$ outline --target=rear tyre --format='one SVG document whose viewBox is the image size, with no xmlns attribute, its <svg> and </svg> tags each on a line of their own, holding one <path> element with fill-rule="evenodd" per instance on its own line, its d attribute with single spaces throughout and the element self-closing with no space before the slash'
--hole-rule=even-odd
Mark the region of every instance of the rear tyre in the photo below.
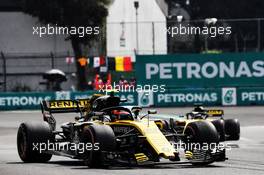
<svg viewBox="0 0 264 175">
<path fill-rule="evenodd" d="M 97 124 L 92 124 L 94 125 L 85 126 L 81 137 L 81 142 L 85 144 L 92 144 L 94 149 L 90 150 L 85 150 L 84 157 L 85 163 L 90 167 L 98 167 L 107 166 L 107 161 L 105 157 L 105 153 L 112 151 L 114 151 L 116 147 L 116 140 L 115 135 L 111 127 L 107 125 Z"/>
<path fill-rule="evenodd" d="M 155 121 L 156 124 L 161 131 L 168 131 L 170 128 L 169 123 L 165 120 L 159 120 Z"/>
<path fill-rule="evenodd" d="M 240 124 L 238 120 L 239 119 L 228 119 L 224 120 L 225 122 L 225 128 L 226 140 L 230 141 L 231 140 L 239 140 L 240 138 Z"/>
<path fill-rule="evenodd" d="M 35 123 L 28 122 L 26 123 L 22 123 L 19 127 L 17 135 L 17 147 L 18 153 L 20 157 L 23 162 L 29 162 L 33 163 L 42 162 L 46 162 L 50 160 L 52 156 L 51 154 L 41 153 L 39 149 L 41 143 L 44 143 L 47 148 L 48 144 L 49 141 L 50 143 L 54 142 L 54 136 L 50 127 L 48 123 L 47 122 L 43 122 Z"/>
<path fill-rule="evenodd" d="M 220 142 L 224 142 L 225 140 L 225 127 L 224 125 L 225 123 L 223 119 L 218 119 L 220 120 L 213 120 L 212 122 L 216 129 L 219 135 L 219 140 Z"/>
</svg>

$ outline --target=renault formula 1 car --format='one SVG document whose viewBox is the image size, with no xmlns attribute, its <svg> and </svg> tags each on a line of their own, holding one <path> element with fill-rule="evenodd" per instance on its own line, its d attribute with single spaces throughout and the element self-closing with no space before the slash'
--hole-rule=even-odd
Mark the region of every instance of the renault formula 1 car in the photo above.
<svg viewBox="0 0 264 175">
<path fill-rule="evenodd" d="M 123 100 L 112 95 L 94 95 L 92 98 L 83 100 L 67 100 L 43 101 L 41 105 L 42 106 L 43 122 L 35 123 L 27 122 L 20 125 L 17 136 L 17 145 L 18 153 L 22 161 L 27 162 L 46 162 L 50 160 L 53 155 L 58 155 L 83 160 L 88 166 L 93 167 L 116 165 L 139 165 L 165 163 L 189 162 L 195 165 L 206 165 L 218 161 L 226 161 L 224 149 L 220 144 L 220 139 L 218 131 L 212 122 L 207 120 L 191 120 L 187 122 L 181 132 L 174 120 L 170 120 L 165 129 L 163 120 L 158 119 L 156 120 L 150 118 L 157 112 L 151 110 L 142 115 L 142 107 L 128 107 L 119 105 Z M 76 112 L 80 114 L 73 121 L 61 124 L 60 129 L 56 129 L 56 121 L 53 114 L 58 113 L 69 113 Z M 162 161 L 166 159 L 169 161 Z"/>
<path fill-rule="evenodd" d="M 178 115 L 163 115 L 158 114 L 154 116 L 152 116 L 152 118 L 161 119 L 165 119 L 159 121 L 159 127 L 163 129 L 164 130 L 168 130 L 169 128 L 169 122 L 174 122 L 173 127 L 177 132 L 178 133 L 183 133 L 185 130 L 187 125 L 188 125 L 194 121 L 197 121 L 206 120 L 212 123 L 215 127 L 218 133 L 219 139 L 220 142 L 229 141 L 234 141 L 239 140 L 240 136 L 240 124 L 238 120 L 239 119 L 224 119 L 224 111 L 220 109 L 212 109 L 208 110 L 203 108 L 202 106 L 198 105 L 190 112 L 185 115 L 182 116 Z M 172 120 L 174 121 L 169 121 Z"/>
</svg>

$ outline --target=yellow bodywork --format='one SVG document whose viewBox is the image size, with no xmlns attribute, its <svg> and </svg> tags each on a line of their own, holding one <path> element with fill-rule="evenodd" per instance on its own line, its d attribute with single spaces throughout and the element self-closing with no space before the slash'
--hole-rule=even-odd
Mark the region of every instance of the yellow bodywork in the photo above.
<svg viewBox="0 0 264 175">
<path fill-rule="evenodd" d="M 114 122 L 109 122 L 104 124 L 113 125 L 131 126 L 134 127 L 145 137 L 149 144 L 150 144 L 157 154 L 167 159 L 175 157 L 176 150 L 174 148 L 171 144 L 159 129 L 154 121 L 149 121 L 146 119 L 142 119 L 144 120 L 137 120 L 133 121 L 129 120 L 121 120 Z"/>
<path fill-rule="evenodd" d="M 143 153 L 138 153 L 134 155 L 136 159 L 136 160 L 138 163 L 147 161 L 150 159 Z"/>
<path fill-rule="evenodd" d="M 137 120 L 138 119 L 132 120 L 119 120 L 112 122 L 102 122 L 96 119 L 92 121 L 99 123 L 108 125 L 112 125 L 131 126 L 137 129 L 147 141 L 149 143 L 156 153 L 158 155 L 164 158 L 171 159 L 169 158 L 174 158 L 176 153 L 177 153 L 173 146 L 167 139 L 160 130 L 155 122 L 147 119 Z M 68 110 L 69 109 L 73 109 L 77 108 L 77 105 L 76 101 L 70 100 L 53 100 L 55 101 L 51 101 L 47 102 L 47 106 L 46 106 L 49 110 L 60 109 Z M 91 102 L 98 97 L 103 96 L 99 94 L 95 94 L 91 99 L 88 99 L 78 100 L 78 104 L 79 108 L 82 108 L 85 113 L 89 113 L 91 110 Z M 138 159 L 141 160 L 146 160 L 146 158 L 145 157 L 141 157 L 141 155 L 138 155 Z"/>
</svg>

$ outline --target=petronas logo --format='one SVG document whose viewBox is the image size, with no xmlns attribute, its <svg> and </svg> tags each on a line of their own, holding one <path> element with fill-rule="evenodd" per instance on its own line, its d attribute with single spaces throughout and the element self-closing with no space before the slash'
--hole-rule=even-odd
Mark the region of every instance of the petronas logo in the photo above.
<svg viewBox="0 0 264 175">
<path fill-rule="evenodd" d="M 148 105 L 150 101 L 149 98 L 149 94 L 147 93 L 143 93 L 141 97 L 140 101 L 142 105 Z"/>
<path fill-rule="evenodd" d="M 153 92 L 151 91 L 142 91 L 144 92 L 139 92 L 138 95 L 138 105 L 141 106 L 145 106 L 145 107 L 149 106 L 154 105 Z"/>
<path fill-rule="evenodd" d="M 226 104 L 227 102 L 228 104 L 233 102 L 233 95 L 234 91 L 232 90 L 227 90 L 224 96 L 224 100 Z"/>
</svg>

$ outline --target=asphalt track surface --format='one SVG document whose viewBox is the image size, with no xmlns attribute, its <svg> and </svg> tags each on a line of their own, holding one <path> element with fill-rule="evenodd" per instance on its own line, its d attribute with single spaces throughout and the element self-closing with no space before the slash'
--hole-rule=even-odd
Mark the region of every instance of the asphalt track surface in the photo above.
<svg viewBox="0 0 264 175">
<path fill-rule="evenodd" d="M 111 167 L 108 169 L 91 169 L 85 166 L 81 161 L 55 156 L 47 163 L 22 163 L 17 153 L 16 146 L 16 135 L 19 124 L 24 121 L 36 121 L 41 120 L 41 115 L 40 111 L 18 111 L 0 112 L 0 175 L 46 175 L 50 174 L 55 175 L 65 175 L 72 174 L 76 175 L 89 174 L 102 175 L 100 174 L 135 175 L 147 174 L 156 175 L 171 174 L 198 175 L 204 175 L 208 174 L 219 175 L 223 174 L 224 175 L 264 175 L 264 107 L 225 107 L 225 118 L 238 118 L 241 123 L 241 137 L 240 141 L 232 142 L 233 145 L 238 145 L 238 148 L 232 148 L 232 150 L 227 152 L 229 159 L 225 162 L 214 163 L 206 167 L 195 167 L 189 164 L 179 165 L 162 165 L 151 167 Z M 191 108 L 162 108 L 157 110 L 161 113 L 170 113 L 183 114 L 191 110 Z M 58 123 L 65 121 L 69 121 L 73 120 L 73 116 L 67 115 L 61 116 L 57 116 Z"/>
</svg>

